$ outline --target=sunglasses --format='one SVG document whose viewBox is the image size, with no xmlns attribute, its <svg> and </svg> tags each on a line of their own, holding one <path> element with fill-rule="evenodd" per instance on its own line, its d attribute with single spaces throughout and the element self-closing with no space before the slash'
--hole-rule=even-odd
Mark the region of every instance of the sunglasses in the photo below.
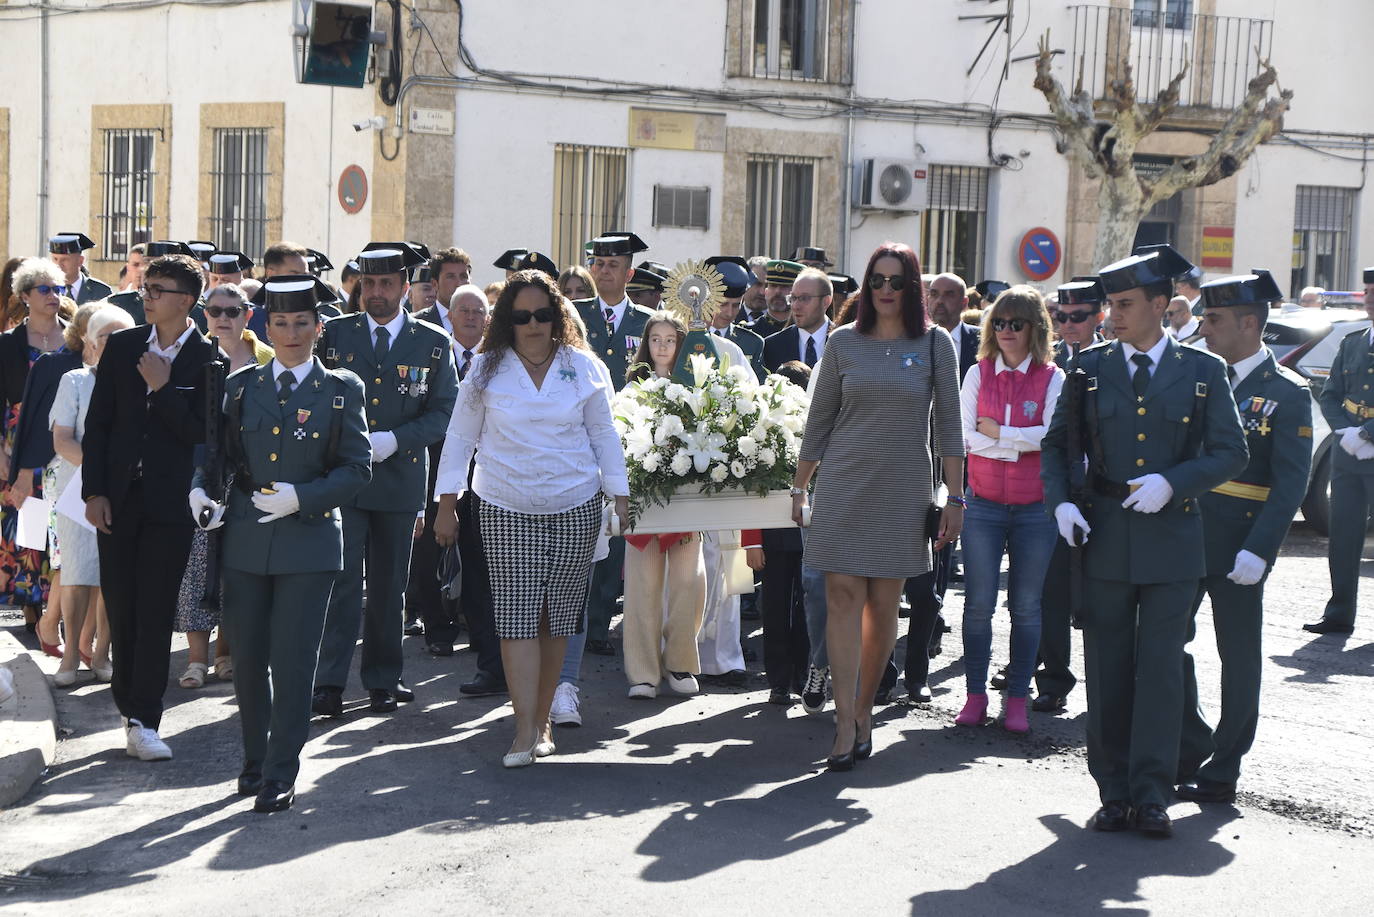
<svg viewBox="0 0 1374 917">
<path fill-rule="evenodd" d="M 885 285 L 894 291 L 900 291 L 904 289 L 906 281 L 902 274 L 886 276 L 876 272 L 870 275 L 869 280 L 870 287 L 875 290 L 881 290 Z"/>
<path fill-rule="evenodd" d="M 512 311 L 511 320 L 514 325 L 528 325 L 532 320 L 544 324 L 552 323 L 557 311 L 553 307 L 547 306 L 534 311 L 516 310 Z"/>
<path fill-rule="evenodd" d="M 1000 318 L 995 318 L 991 320 L 991 327 L 996 332 L 1001 332 L 1009 330 L 1016 334 L 1029 327 L 1029 321 L 1019 318 L 1006 319 Z"/>
<path fill-rule="evenodd" d="M 210 317 L 214 318 L 227 317 L 231 319 L 235 319 L 245 312 L 244 307 L 236 306 L 209 306 L 204 309 L 205 313 Z"/>
<path fill-rule="evenodd" d="M 1060 311 L 1054 311 L 1053 317 L 1056 322 L 1062 324 L 1070 323 L 1075 324 L 1081 324 L 1087 321 L 1094 316 L 1094 313 L 1086 311 L 1076 311 L 1071 313 Z"/>
<path fill-rule="evenodd" d="M 56 285 L 40 284 L 29 288 L 30 291 L 36 291 L 41 295 L 45 296 L 51 294 L 64 295 L 67 291 L 69 287 L 62 285 Z"/>
</svg>

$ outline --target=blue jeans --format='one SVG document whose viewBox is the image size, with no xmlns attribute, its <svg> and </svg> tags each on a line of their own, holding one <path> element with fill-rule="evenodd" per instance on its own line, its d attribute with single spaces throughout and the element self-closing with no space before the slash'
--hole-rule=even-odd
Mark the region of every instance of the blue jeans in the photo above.
<svg viewBox="0 0 1374 917">
<path fill-rule="evenodd" d="M 964 557 L 965 601 L 962 630 L 967 689 L 970 694 L 985 694 L 991 654 L 992 618 L 996 606 L 1003 551 L 1009 556 L 1008 599 L 1012 623 L 1007 695 L 1026 698 L 1036 661 L 1041 629 L 1041 592 L 1058 534 L 1054 521 L 1046 514 L 1043 502 L 1024 505 L 1000 504 L 970 494 L 961 536 Z"/>
<path fill-rule="evenodd" d="M 580 674 L 583 660 L 585 644 L 588 638 L 589 614 L 585 607 L 581 630 L 577 633 L 568 637 L 564 660 L 559 679 L 559 683 L 569 683 L 576 686 L 580 683 Z M 594 562 L 591 575 L 594 579 L 596 566 Z"/>
<path fill-rule="evenodd" d="M 817 668 L 824 668 L 829 665 L 826 642 L 827 600 L 826 596 L 825 573 L 815 570 L 803 563 L 801 569 L 804 608 L 808 633 L 810 640 L 810 665 Z"/>
</svg>

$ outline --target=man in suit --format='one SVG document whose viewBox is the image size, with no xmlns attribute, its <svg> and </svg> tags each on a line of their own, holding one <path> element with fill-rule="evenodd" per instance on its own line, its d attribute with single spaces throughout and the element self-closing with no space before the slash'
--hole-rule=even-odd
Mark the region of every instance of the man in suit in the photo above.
<svg viewBox="0 0 1374 917">
<path fill-rule="evenodd" d="M 656 313 L 632 303 L 626 294 L 626 286 L 635 270 L 632 265 L 632 256 L 649 248 L 634 232 L 608 232 L 588 243 L 588 265 L 597 293 L 595 298 L 576 301 L 574 305 L 586 329 L 589 349 L 606 364 L 617 392 L 625 386 L 628 360 L 639 346 L 645 324 Z M 611 618 L 615 611 L 615 602 L 621 591 L 625 541 L 619 537 L 611 539 L 609 556 L 595 565 L 588 600 L 587 651 L 600 655 L 614 655 L 615 649 L 608 637 Z"/>
<path fill-rule="evenodd" d="M 1354 331 L 1342 340 L 1318 399 L 1318 406 L 1337 440 L 1331 449 L 1330 522 L 1328 561 L 1332 594 L 1319 621 L 1303 625 L 1303 630 L 1318 634 L 1352 634 L 1356 613 L 1360 570 L 1370 510 L 1374 505 L 1374 387 L 1374 328 Z M 1374 268 L 1363 269 L 1365 312 L 1374 320 Z"/>
<path fill-rule="evenodd" d="M 828 314 L 833 297 L 833 289 L 828 275 L 818 268 L 805 268 L 798 275 L 786 300 L 790 309 L 791 324 L 764 340 L 763 363 L 768 372 L 775 372 L 783 363 L 798 360 L 813 368 L 820 362 L 832 324 Z"/>
<path fill-rule="evenodd" d="M 791 322 L 791 310 L 787 299 L 791 294 L 793 283 L 804 268 L 800 263 L 786 260 L 771 260 L 767 262 L 764 296 L 767 310 L 748 327 L 766 341 L 768 337 L 784 329 Z"/>
<path fill-rule="evenodd" d="M 109 286 L 86 273 L 84 251 L 94 247 L 95 243 L 81 232 L 69 233 L 64 232 L 51 237 L 49 241 L 49 252 L 53 260 L 63 271 L 67 281 L 69 297 L 79 305 L 109 297 L 113 291 Z"/>
<path fill-rule="evenodd" d="M 342 695 L 361 624 L 363 642 L 360 677 L 374 712 L 389 712 L 415 695 L 402 681 L 403 604 L 417 515 L 425 509 L 428 465 L 427 447 L 443 439 L 457 396 L 457 380 L 450 338 L 439 328 L 417 321 L 401 308 L 408 270 L 425 259 L 407 243 L 371 243 L 353 260 L 359 265 L 363 312 L 327 321 L 320 341 L 326 367 L 351 369 L 364 380 L 373 469 L 371 482 L 343 507 L 344 565 L 332 592 L 316 676 L 312 710 L 325 716 L 342 714 Z M 367 604 L 363 609 L 363 567 L 367 573 Z"/>
<path fill-rule="evenodd" d="M 200 295 L 203 275 L 199 264 L 187 255 L 171 255 L 153 259 L 145 273 L 145 314 L 151 326 L 120 331 L 110 337 L 101 358 L 85 426 L 82 494 L 88 520 L 97 530 L 102 588 L 107 609 L 114 655 L 112 694 L 126 724 L 126 753 L 144 760 L 167 760 L 172 754 L 158 734 L 169 671 L 169 648 L 179 589 L 191 545 L 192 522 L 185 502 L 192 478 L 195 446 L 203 441 L 205 429 L 204 365 L 218 355 L 187 316 Z"/>
<path fill-rule="evenodd" d="M 1171 250 L 1126 258 L 1099 271 L 1117 339 L 1081 352 L 1081 424 L 1089 441 L 1087 448 L 1067 442 L 1069 405 L 1075 391 L 1066 385 L 1042 444 L 1042 485 L 1064 540 L 1084 539 L 1085 601 L 1089 613 L 1083 629 L 1088 690 L 1087 748 L 1089 769 L 1098 785 L 1101 804 L 1091 823 L 1099 831 L 1137 830 L 1160 838 L 1173 833 L 1167 809 L 1177 774 L 1184 692 L 1182 659 L 1193 601 L 1204 573 L 1206 550 L 1198 497 L 1235 477 L 1245 468 L 1248 452 L 1223 362 L 1214 355 L 1174 341 L 1160 324 L 1172 292 L 1172 279 L 1188 262 Z M 1086 452 L 1090 493 L 1082 509 L 1070 501 L 1069 468 L 1082 462 Z"/>
<path fill-rule="evenodd" d="M 968 369 L 976 363 L 980 339 L 980 329 L 962 322 L 962 314 L 968 306 L 967 288 L 962 278 L 955 274 L 947 272 L 935 276 L 931 281 L 928 301 L 930 318 L 950 334 L 959 358 L 959 377 L 961 382 Z"/>
<path fill-rule="evenodd" d="M 1196 615 L 1205 592 L 1211 600 L 1217 648 L 1222 664 L 1221 712 L 1215 731 L 1202 718 L 1192 655 L 1184 651 L 1185 696 L 1177 791 L 1179 798 L 1205 803 L 1232 803 L 1243 757 L 1253 743 L 1259 715 L 1262 659 L 1261 642 L 1264 582 L 1307 490 L 1311 462 L 1312 406 L 1306 380 L 1278 364 L 1261 338 L 1270 305 L 1282 301 L 1282 292 L 1266 270 L 1203 284 L 1202 334 L 1210 352 L 1224 359 L 1249 449 L 1249 462 L 1241 474 L 1200 497 L 1206 552 L 1206 574 L 1196 594 L 1188 640 L 1194 636 Z"/>
<path fill-rule="evenodd" d="M 709 333 L 723 337 L 735 343 L 748 361 L 760 382 L 767 376 L 762 360 L 764 340 L 755 333 L 737 322 L 741 311 L 741 299 L 756 280 L 745 259 L 731 256 L 716 256 L 706 259 L 705 263 L 720 273 L 726 284 L 722 302 L 716 311 L 708 328 Z"/>
</svg>

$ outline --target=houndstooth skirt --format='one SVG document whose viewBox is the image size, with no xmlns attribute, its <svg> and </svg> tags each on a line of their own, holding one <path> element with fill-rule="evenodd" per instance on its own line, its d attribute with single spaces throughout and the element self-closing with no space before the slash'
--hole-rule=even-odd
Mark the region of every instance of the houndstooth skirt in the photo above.
<svg viewBox="0 0 1374 917">
<path fill-rule="evenodd" d="M 541 611 L 547 601 L 550 635 L 560 637 L 580 633 L 589 584 L 589 572 L 602 516 L 604 498 L 600 493 L 585 503 L 561 513 L 534 515 L 511 511 L 482 500 L 479 507 L 479 527 L 488 568 L 497 636 L 502 639 L 537 639 Z"/>
</svg>

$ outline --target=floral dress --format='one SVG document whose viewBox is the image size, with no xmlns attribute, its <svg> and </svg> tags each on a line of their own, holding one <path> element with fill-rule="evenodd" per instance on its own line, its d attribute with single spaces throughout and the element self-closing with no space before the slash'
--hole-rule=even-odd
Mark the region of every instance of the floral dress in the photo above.
<svg viewBox="0 0 1374 917">
<path fill-rule="evenodd" d="M 42 604 L 47 601 L 51 571 L 46 552 L 33 549 L 19 548 L 16 544 L 18 510 L 7 502 L 9 484 L 0 484 L 0 605 L 25 606 Z M 8 449 L 13 453 L 21 404 L 15 403 L 8 407 L 0 424 L 0 433 Z M 35 496 L 42 493 L 42 468 L 33 471 Z M 30 369 L 43 351 L 30 345 L 28 359 Z"/>
</svg>

